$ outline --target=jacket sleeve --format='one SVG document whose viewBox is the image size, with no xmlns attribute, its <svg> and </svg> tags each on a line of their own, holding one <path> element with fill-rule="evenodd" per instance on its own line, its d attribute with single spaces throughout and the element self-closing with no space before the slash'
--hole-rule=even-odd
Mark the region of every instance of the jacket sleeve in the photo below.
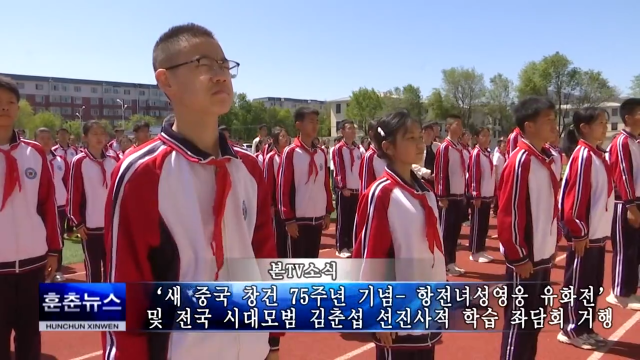
<svg viewBox="0 0 640 360">
<path fill-rule="evenodd" d="M 294 200 L 292 197 L 292 191 L 290 191 L 295 186 L 294 177 L 294 168 L 293 161 L 296 147 L 292 146 L 288 146 L 283 152 L 281 160 L 278 168 L 277 185 L 278 190 L 276 194 L 278 206 L 281 218 L 286 223 L 290 223 L 295 221 Z"/>
<path fill-rule="evenodd" d="M 105 238 L 107 282 L 114 283 L 140 283 L 157 281 L 154 277 L 149 259 L 150 250 L 160 245 L 162 221 L 159 212 L 158 195 L 159 176 L 151 161 L 139 163 L 124 167 L 122 161 L 117 165 L 111 176 L 111 182 L 105 207 Z M 126 321 L 128 330 L 124 332 L 111 332 L 103 333 L 103 351 L 107 360 L 137 360 L 150 358 L 147 335 L 136 330 L 144 327 L 149 300 L 144 285 L 129 286 L 127 288 Z M 156 226 L 149 226 L 144 224 L 159 224 Z"/>
<path fill-rule="evenodd" d="M 269 191 L 269 202 L 271 206 L 276 207 L 276 185 L 274 164 L 275 158 L 275 153 L 271 153 L 266 156 L 264 166 L 263 172 L 267 190 Z"/>
<path fill-rule="evenodd" d="M 64 164 L 64 170 L 63 179 L 63 184 L 68 194 L 69 189 L 70 173 L 70 164 L 62 157 L 60 157 L 62 160 Z"/>
<path fill-rule="evenodd" d="M 589 233 L 588 214 L 588 210 L 590 202 L 591 186 L 592 158 L 587 151 L 581 151 L 575 154 L 571 160 L 564 179 L 563 190 L 563 194 L 560 198 L 561 206 L 561 217 L 568 236 L 566 238 L 568 242 L 577 241 L 587 239 Z"/>
<path fill-rule="evenodd" d="M 449 146 L 444 144 L 437 148 L 436 154 L 434 170 L 434 175 L 435 187 L 436 195 L 441 198 L 445 198 L 449 195 L 448 193 L 449 185 L 448 187 L 449 178 Z"/>
<path fill-rule="evenodd" d="M 38 192 L 37 211 L 43 222 L 46 232 L 46 240 L 48 248 L 48 254 L 53 255 L 59 255 L 62 248 L 62 240 L 60 232 L 55 195 L 55 187 L 52 172 L 43 149 L 39 148 L 36 149 L 42 160 L 42 167 L 40 173 Z"/>
<path fill-rule="evenodd" d="M 361 194 L 365 192 L 372 183 L 377 179 L 375 173 L 374 165 L 374 161 L 375 153 L 369 152 L 365 156 L 363 161 L 361 163 L 360 175 L 361 183 L 361 188 L 360 190 Z"/>
<path fill-rule="evenodd" d="M 81 155 L 75 157 L 71 163 L 70 170 L 69 185 L 67 201 L 67 211 L 68 217 L 71 222 L 71 225 L 78 229 L 84 226 L 85 220 L 81 210 L 82 204 L 86 201 L 82 169 L 82 162 L 84 161 L 85 157 Z"/>
<path fill-rule="evenodd" d="M 499 240 L 504 249 L 505 259 L 509 265 L 515 266 L 523 264 L 529 260 L 529 250 L 525 242 L 525 228 L 527 220 L 527 212 L 528 180 L 530 169 L 530 158 L 525 153 L 516 157 L 512 156 L 507 162 L 503 171 L 499 200 L 499 205 L 497 219 L 497 227 Z"/>
<path fill-rule="evenodd" d="M 609 159 L 612 169 L 615 187 L 624 203 L 628 206 L 635 203 L 636 192 L 633 174 L 634 174 L 633 163 L 630 148 L 627 137 L 618 136 L 611 145 L 609 151 Z"/>
<path fill-rule="evenodd" d="M 343 147 L 340 143 L 334 147 L 332 156 L 332 160 L 334 165 L 334 187 L 338 190 L 342 190 L 346 188 L 346 166 L 343 157 Z"/>
<path fill-rule="evenodd" d="M 467 177 L 468 186 L 470 194 L 473 199 L 478 199 L 482 197 L 481 188 L 482 190 L 482 175 L 481 156 L 479 151 L 474 150 L 471 154 L 469 164 L 469 169 Z"/>
<path fill-rule="evenodd" d="M 326 215 L 331 215 L 334 211 L 335 210 L 333 204 L 333 194 L 331 188 L 331 183 L 329 171 L 329 167 L 327 167 L 323 170 L 325 170 L 325 176 L 324 185 L 326 197 Z M 327 163 L 328 157 L 327 153 L 325 152 L 324 151 L 325 157 L 325 163 Z"/>
</svg>

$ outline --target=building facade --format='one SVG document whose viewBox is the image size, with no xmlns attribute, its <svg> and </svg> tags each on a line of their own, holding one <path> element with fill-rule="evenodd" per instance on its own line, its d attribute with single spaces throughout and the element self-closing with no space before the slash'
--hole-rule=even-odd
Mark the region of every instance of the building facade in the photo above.
<svg viewBox="0 0 640 360">
<path fill-rule="evenodd" d="M 79 119 L 88 120 L 107 120 L 113 123 L 130 117 L 135 114 L 164 118 L 170 113 L 171 108 L 168 100 L 163 92 L 156 85 L 75 79 L 11 74 L 0 74 L 10 78 L 17 83 L 22 98 L 28 101 L 36 113 L 47 111 L 58 114 L 67 120 Z"/>
<path fill-rule="evenodd" d="M 262 97 L 253 99 L 254 102 L 262 102 L 267 108 L 274 107 L 285 109 L 289 109 L 293 113 L 298 107 L 305 106 L 311 107 L 321 111 L 324 107 L 326 102 L 325 101 L 309 99 L 282 98 L 282 97 Z"/>
</svg>

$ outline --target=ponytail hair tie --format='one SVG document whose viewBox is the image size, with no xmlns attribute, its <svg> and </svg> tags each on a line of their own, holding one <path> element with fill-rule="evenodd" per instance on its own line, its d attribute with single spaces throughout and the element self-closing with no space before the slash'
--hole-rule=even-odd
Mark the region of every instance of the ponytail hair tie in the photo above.
<svg viewBox="0 0 640 360">
<path fill-rule="evenodd" d="M 379 127 L 378 126 L 377 130 L 380 135 L 384 138 L 386 135 L 384 131 Z"/>
</svg>

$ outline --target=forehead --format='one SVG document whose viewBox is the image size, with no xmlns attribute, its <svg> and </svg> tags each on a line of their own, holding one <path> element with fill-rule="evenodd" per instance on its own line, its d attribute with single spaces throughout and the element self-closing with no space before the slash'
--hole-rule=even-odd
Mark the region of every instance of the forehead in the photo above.
<svg viewBox="0 0 640 360">
<path fill-rule="evenodd" d="M 103 132 L 106 130 L 100 126 L 93 126 L 93 127 L 89 129 L 89 133 L 94 133 Z"/>
<path fill-rule="evenodd" d="M 15 94 L 7 89 L 5 88 L 0 88 L 0 96 L 4 98 L 13 98 L 13 100 L 16 100 Z"/>
<path fill-rule="evenodd" d="M 187 61 L 199 56 L 206 57 L 213 59 L 224 59 L 225 57 L 224 53 L 219 43 L 215 39 L 203 37 L 192 39 L 186 39 L 178 43 L 174 52 L 175 56 L 178 61 Z"/>
</svg>

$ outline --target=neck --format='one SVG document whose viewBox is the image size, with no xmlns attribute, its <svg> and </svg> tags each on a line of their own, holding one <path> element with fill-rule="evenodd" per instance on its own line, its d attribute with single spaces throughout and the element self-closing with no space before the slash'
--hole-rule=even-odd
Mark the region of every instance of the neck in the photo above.
<svg viewBox="0 0 640 360">
<path fill-rule="evenodd" d="M 66 148 L 70 147 L 69 146 L 69 142 L 67 141 L 58 141 L 58 143 L 61 147 Z"/>
<path fill-rule="evenodd" d="M 43 149 L 45 153 L 45 154 L 50 155 L 51 153 L 51 148 L 44 148 L 43 146 Z"/>
<path fill-rule="evenodd" d="M 98 159 L 102 158 L 102 153 L 103 149 L 102 148 L 88 147 L 87 149 L 90 153 L 92 155 L 96 158 Z"/>
<path fill-rule="evenodd" d="M 390 164 L 390 165 L 395 172 L 406 182 L 413 185 L 413 180 L 411 176 L 412 169 L 411 164 L 406 165 L 402 164 Z"/>
<path fill-rule="evenodd" d="M 433 140 L 426 140 L 428 141 L 424 141 L 424 143 L 426 146 L 430 146 L 433 142 Z"/>
<path fill-rule="evenodd" d="M 0 145 L 6 145 L 10 143 L 12 137 L 14 132 L 12 127 L 4 127 L 0 128 Z"/>
<path fill-rule="evenodd" d="M 633 127 L 625 126 L 624 129 L 628 132 L 634 135 L 638 135 L 639 131 L 639 130 Z"/>
<path fill-rule="evenodd" d="M 587 143 L 595 148 L 597 148 L 600 142 L 599 140 L 584 138 L 584 136 L 581 140 Z"/>
<path fill-rule="evenodd" d="M 352 139 L 346 139 L 346 138 L 342 140 L 348 145 L 353 145 L 354 140 Z"/>
<path fill-rule="evenodd" d="M 456 139 L 459 139 L 459 137 L 453 136 L 450 134 L 449 133 L 448 138 L 451 140 L 457 143 L 459 143 L 459 140 Z"/>
<path fill-rule="evenodd" d="M 282 153 L 283 151 L 286 147 L 285 145 L 279 145 L 281 146 L 276 146 L 276 149 L 278 153 Z"/>
<path fill-rule="evenodd" d="M 537 140 L 529 139 L 527 139 L 529 142 L 536 150 L 541 151 L 545 144 L 545 142 Z"/>
<path fill-rule="evenodd" d="M 313 143 L 313 137 L 308 137 L 301 134 L 300 135 L 299 137 L 301 142 L 306 145 L 306 146 L 311 148 Z"/>
<path fill-rule="evenodd" d="M 175 116 L 177 120 L 173 126 L 173 130 L 180 134 L 186 139 L 202 150 L 217 157 L 220 155 L 218 124 L 218 116 L 211 116 L 208 121 L 202 121 L 203 116 L 197 116 L 182 114 L 175 110 Z"/>
</svg>

